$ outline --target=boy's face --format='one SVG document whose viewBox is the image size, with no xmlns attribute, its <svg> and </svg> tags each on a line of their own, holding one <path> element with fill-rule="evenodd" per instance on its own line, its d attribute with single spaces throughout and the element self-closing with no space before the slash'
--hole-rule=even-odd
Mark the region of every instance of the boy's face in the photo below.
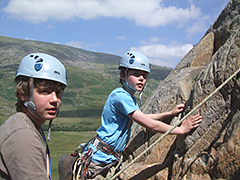
<svg viewBox="0 0 240 180">
<path fill-rule="evenodd" d="M 138 70 L 129 69 L 128 72 L 128 77 L 127 75 L 128 79 L 127 80 L 130 87 L 134 88 L 136 91 L 140 92 L 144 87 L 146 83 L 148 75 L 148 73 L 144 71 Z"/>
<path fill-rule="evenodd" d="M 33 93 L 33 99 L 36 109 L 37 114 L 41 117 L 40 118 L 33 113 L 33 112 L 28 109 L 27 108 L 27 113 L 38 125 L 42 126 L 46 120 L 51 120 L 55 118 L 57 116 L 61 102 L 61 98 L 63 90 L 64 89 L 57 88 L 56 84 L 58 84 L 56 82 L 52 81 L 46 81 L 43 83 L 39 83 L 37 87 L 34 88 Z"/>
</svg>

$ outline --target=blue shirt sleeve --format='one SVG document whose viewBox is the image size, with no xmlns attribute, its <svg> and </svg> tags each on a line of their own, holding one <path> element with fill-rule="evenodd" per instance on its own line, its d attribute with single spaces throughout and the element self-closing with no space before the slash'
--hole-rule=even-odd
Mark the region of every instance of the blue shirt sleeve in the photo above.
<svg viewBox="0 0 240 180">
<path fill-rule="evenodd" d="M 129 114 L 133 112 L 138 109 L 138 105 L 137 105 L 135 97 L 132 97 L 128 94 L 124 93 L 120 94 L 116 94 L 116 96 L 114 100 L 113 104 L 115 107 L 117 109 L 127 116 Z"/>
</svg>

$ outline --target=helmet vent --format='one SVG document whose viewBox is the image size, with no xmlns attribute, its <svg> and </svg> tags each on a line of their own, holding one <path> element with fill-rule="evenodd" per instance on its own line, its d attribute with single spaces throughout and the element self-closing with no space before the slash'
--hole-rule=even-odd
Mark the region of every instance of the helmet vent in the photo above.
<svg viewBox="0 0 240 180">
<path fill-rule="evenodd" d="M 135 58 L 135 55 L 131 53 L 127 53 L 130 57 L 131 58 Z"/>
<path fill-rule="evenodd" d="M 43 62 L 43 59 L 41 58 L 37 60 L 36 63 Z"/>
</svg>

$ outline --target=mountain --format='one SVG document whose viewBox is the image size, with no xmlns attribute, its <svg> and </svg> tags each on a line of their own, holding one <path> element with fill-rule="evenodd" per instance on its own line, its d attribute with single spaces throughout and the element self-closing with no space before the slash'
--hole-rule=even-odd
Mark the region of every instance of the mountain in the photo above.
<svg viewBox="0 0 240 180">
<path fill-rule="evenodd" d="M 16 99 L 14 91 L 15 87 L 14 80 L 15 73 L 22 58 L 30 53 L 37 52 L 46 53 L 54 56 L 60 60 L 65 65 L 68 75 L 68 86 L 64 93 L 61 109 L 58 117 L 66 119 L 64 123 L 61 122 L 53 124 L 53 130 L 75 130 L 79 131 L 84 130 L 95 130 L 99 125 L 99 120 L 101 112 L 107 96 L 113 89 L 119 86 L 119 74 L 117 68 L 121 57 L 115 55 L 103 53 L 93 52 L 85 50 L 64 45 L 37 41 L 19 39 L 2 36 L 0 36 L 0 101 L 0 123 L 7 119 L 8 115 L 15 113 L 15 107 Z M 152 65 L 152 71 L 150 75 L 146 89 L 147 89 L 143 96 L 143 102 L 147 99 L 163 79 L 171 72 L 172 68 L 158 66 L 156 65 Z M 66 120 L 72 118 L 71 121 Z M 79 123 L 80 121 L 84 123 Z"/>
</svg>

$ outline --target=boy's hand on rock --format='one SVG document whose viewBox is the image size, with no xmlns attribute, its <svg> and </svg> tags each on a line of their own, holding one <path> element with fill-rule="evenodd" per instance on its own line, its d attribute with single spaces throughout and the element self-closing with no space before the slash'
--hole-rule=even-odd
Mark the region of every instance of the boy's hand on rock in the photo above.
<svg viewBox="0 0 240 180">
<path fill-rule="evenodd" d="M 173 116 L 174 116 L 178 114 L 183 111 L 183 110 L 185 106 L 184 104 L 180 104 L 176 106 L 171 110 L 172 117 Z"/>
<path fill-rule="evenodd" d="M 202 116 L 198 115 L 196 115 L 192 117 L 183 121 L 180 127 L 182 128 L 183 132 L 183 134 L 189 133 L 191 130 L 197 127 L 198 127 L 202 120 Z"/>
</svg>

